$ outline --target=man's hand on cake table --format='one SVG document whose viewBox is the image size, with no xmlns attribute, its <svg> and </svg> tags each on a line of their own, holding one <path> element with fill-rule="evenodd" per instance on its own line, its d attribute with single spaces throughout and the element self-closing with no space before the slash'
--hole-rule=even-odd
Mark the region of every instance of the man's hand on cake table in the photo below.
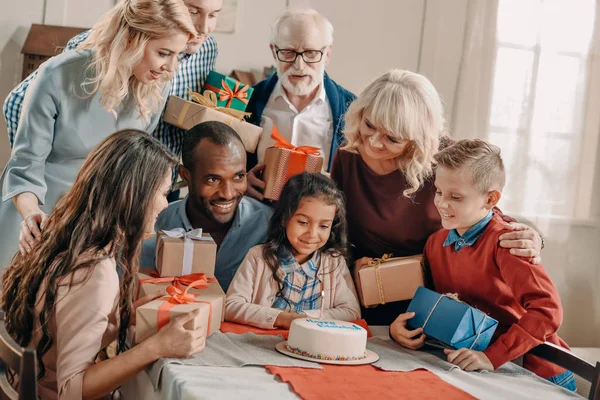
<svg viewBox="0 0 600 400">
<path fill-rule="evenodd" d="M 300 318 L 306 318 L 307 315 L 294 312 L 292 311 L 284 310 L 280 313 L 279 313 L 275 321 L 274 326 L 278 328 L 289 330 L 291 324 L 293 320 Z"/>
<path fill-rule="evenodd" d="M 423 328 L 418 328 L 414 330 L 408 330 L 406 327 L 407 320 L 414 318 L 415 312 L 401 313 L 390 326 L 390 335 L 394 341 L 407 348 L 414 350 L 421 348 L 424 344 L 426 337 L 423 333 Z"/>
<path fill-rule="evenodd" d="M 470 372 L 478 370 L 494 371 L 494 368 L 491 362 L 483 352 L 471 350 L 466 348 L 462 348 L 457 350 L 449 349 L 444 349 L 444 352 L 447 356 L 447 361 L 457 366 L 465 371 Z"/>
</svg>

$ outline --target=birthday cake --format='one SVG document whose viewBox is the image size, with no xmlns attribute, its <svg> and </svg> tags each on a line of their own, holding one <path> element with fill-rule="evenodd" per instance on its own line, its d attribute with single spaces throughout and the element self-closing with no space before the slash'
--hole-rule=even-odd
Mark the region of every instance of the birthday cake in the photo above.
<svg viewBox="0 0 600 400">
<path fill-rule="evenodd" d="M 287 350 L 296 354 L 320 360 L 329 360 L 346 361 L 361 360 L 367 357 L 366 349 L 367 337 L 367 333 L 365 329 L 353 323 L 335 320 L 327 320 L 305 319 L 303 318 L 294 320 L 290 327 L 288 339 L 286 346 Z"/>
</svg>

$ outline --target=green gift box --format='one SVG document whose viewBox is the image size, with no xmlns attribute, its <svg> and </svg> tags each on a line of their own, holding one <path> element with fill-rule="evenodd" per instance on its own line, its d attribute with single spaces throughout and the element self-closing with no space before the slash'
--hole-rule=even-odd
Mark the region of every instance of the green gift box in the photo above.
<svg viewBox="0 0 600 400">
<path fill-rule="evenodd" d="M 245 111 L 249 100 L 253 92 L 253 88 L 232 78 L 213 71 L 208 74 L 202 90 L 203 93 L 208 90 L 214 92 L 217 96 L 217 106 L 222 107 L 230 108 L 242 111 Z"/>
</svg>

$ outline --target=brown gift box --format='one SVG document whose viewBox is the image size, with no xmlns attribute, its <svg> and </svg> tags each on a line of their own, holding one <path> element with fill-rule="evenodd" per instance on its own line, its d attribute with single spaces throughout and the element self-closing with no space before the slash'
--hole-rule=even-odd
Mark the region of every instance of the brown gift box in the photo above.
<svg viewBox="0 0 600 400">
<path fill-rule="evenodd" d="M 164 121 L 183 129 L 188 130 L 202 122 L 213 121 L 222 122 L 230 126 L 237 132 L 245 146 L 247 152 L 254 153 L 263 130 L 262 128 L 206 106 L 171 95 L 169 98 L 166 109 L 163 116 Z"/>
<path fill-rule="evenodd" d="M 290 167 L 290 160 L 293 155 L 293 151 L 284 148 L 274 147 L 270 147 L 265 150 L 264 160 L 265 166 L 263 177 L 265 183 L 264 198 L 272 200 L 278 200 L 284 185 L 288 179 L 288 170 Z M 323 157 L 310 154 L 306 156 L 306 164 L 303 171 L 314 173 L 320 173 L 323 166 Z"/>
<path fill-rule="evenodd" d="M 210 303 L 210 304 L 195 302 L 184 304 L 177 304 L 170 310 L 169 315 L 171 320 L 197 309 L 201 310 L 200 315 L 183 326 L 187 329 L 196 329 L 203 326 L 206 337 L 219 330 L 224 317 L 225 294 L 217 281 L 209 282 L 207 288 L 190 288 L 187 293 L 196 295 L 196 300 Z M 138 344 L 154 334 L 158 332 L 158 315 L 159 309 L 167 300 L 161 298 L 142 305 L 136 309 L 136 318 L 135 343 Z M 142 285 L 149 292 L 160 290 L 162 285 L 146 284 Z M 210 330 L 209 327 L 209 316 L 210 318 Z"/>
<path fill-rule="evenodd" d="M 359 281 L 357 286 L 361 302 L 363 306 L 369 306 L 383 304 L 390 302 L 412 299 L 416 291 L 419 286 L 424 286 L 424 276 L 422 264 L 422 255 L 418 255 L 406 257 L 391 258 L 386 255 L 380 259 L 374 259 L 369 266 L 361 269 L 358 273 Z"/>
<path fill-rule="evenodd" d="M 185 275 L 183 269 L 184 247 L 184 237 L 177 238 L 169 237 L 162 231 L 158 231 L 156 238 L 156 258 L 155 262 L 157 271 L 161 277 L 168 277 Z M 215 265 L 216 259 L 217 245 L 208 233 L 203 233 L 202 236 L 211 240 L 192 240 L 193 246 L 192 267 L 190 273 L 204 273 L 207 278 L 214 278 Z"/>
</svg>

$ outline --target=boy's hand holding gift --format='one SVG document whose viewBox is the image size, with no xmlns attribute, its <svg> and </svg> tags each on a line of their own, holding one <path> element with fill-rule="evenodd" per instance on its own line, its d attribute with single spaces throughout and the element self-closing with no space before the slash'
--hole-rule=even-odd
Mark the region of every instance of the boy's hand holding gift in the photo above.
<svg viewBox="0 0 600 400">
<path fill-rule="evenodd" d="M 401 313 L 390 326 L 390 335 L 396 342 L 405 347 L 414 350 L 421 348 L 424 344 L 426 337 L 423 333 L 423 328 L 419 328 L 412 330 L 408 330 L 406 327 L 407 321 L 415 316 L 415 312 Z"/>
</svg>

